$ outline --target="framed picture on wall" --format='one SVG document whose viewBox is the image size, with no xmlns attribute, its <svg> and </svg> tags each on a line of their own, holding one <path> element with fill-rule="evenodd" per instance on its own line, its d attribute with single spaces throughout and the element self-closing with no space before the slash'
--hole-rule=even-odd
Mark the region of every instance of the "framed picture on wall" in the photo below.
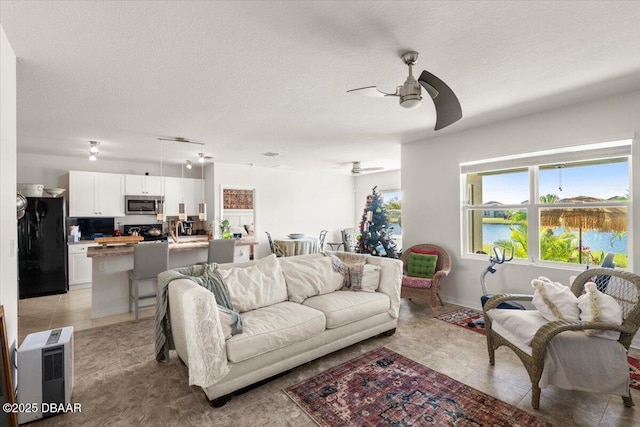
<svg viewBox="0 0 640 427">
<path fill-rule="evenodd" d="M 241 209 L 252 210 L 254 207 L 254 190 L 244 189 L 236 189 L 225 188 L 223 191 L 223 209 Z"/>
</svg>

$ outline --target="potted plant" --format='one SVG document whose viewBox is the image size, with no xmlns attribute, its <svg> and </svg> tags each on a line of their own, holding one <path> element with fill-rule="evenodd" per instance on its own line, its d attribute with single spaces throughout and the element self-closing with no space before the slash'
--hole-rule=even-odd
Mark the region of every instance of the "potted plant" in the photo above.
<svg viewBox="0 0 640 427">
<path fill-rule="evenodd" d="M 228 219 L 223 219 L 223 220 L 219 222 L 219 226 L 222 238 L 225 239 L 231 239 L 232 235 L 230 231 L 230 223 Z"/>
</svg>

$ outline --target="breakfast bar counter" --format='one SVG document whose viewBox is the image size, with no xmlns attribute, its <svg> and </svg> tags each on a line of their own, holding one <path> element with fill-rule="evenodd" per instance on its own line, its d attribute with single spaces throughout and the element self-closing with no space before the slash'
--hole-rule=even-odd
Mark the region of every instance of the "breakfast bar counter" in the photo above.
<svg viewBox="0 0 640 427">
<path fill-rule="evenodd" d="M 92 318 L 97 318 L 117 314 L 129 312 L 129 290 L 127 271 L 133 269 L 134 245 L 93 246 L 87 249 L 87 257 L 92 258 Z M 170 242 L 169 247 L 169 268 L 174 268 L 187 266 L 202 262 L 207 262 L 209 241 L 203 238 L 186 237 L 178 239 L 178 243 Z M 236 244 L 236 261 L 247 260 L 257 242 L 251 239 L 237 239 Z M 145 281 L 140 284 L 140 294 L 151 293 L 156 285 L 155 281 Z M 150 300 L 150 305 L 154 305 L 156 300 Z M 153 242 L 137 244 L 154 244 Z"/>
</svg>

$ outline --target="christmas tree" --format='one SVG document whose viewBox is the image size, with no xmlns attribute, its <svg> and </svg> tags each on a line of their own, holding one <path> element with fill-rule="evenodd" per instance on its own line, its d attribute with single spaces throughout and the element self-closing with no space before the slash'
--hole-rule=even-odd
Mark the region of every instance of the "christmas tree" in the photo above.
<svg viewBox="0 0 640 427">
<path fill-rule="evenodd" d="M 360 223 L 360 234 L 358 237 L 359 252 L 384 257 L 397 258 L 396 246 L 389 229 L 389 221 L 381 194 L 376 191 L 377 186 L 373 187 L 372 194 L 367 196 L 366 203 Z"/>
</svg>

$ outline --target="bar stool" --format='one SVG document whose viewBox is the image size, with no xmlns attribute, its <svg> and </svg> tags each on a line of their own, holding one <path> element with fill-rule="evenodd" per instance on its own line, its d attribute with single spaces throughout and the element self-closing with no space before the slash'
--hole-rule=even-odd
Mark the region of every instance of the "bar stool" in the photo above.
<svg viewBox="0 0 640 427">
<path fill-rule="evenodd" d="M 208 263 L 216 262 L 220 264 L 227 263 L 234 263 L 235 247 L 235 239 L 216 239 L 209 242 L 208 253 Z"/>
<path fill-rule="evenodd" d="M 157 293 L 157 284 L 155 284 L 153 292 L 142 295 L 139 294 L 139 286 L 142 281 L 157 279 L 158 274 L 168 269 L 168 254 L 169 242 L 156 242 L 152 243 L 135 244 L 134 248 L 134 268 L 127 271 L 129 280 L 129 291 L 130 311 L 135 311 L 135 320 L 139 320 L 139 300 L 156 297 Z"/>
</svg>

